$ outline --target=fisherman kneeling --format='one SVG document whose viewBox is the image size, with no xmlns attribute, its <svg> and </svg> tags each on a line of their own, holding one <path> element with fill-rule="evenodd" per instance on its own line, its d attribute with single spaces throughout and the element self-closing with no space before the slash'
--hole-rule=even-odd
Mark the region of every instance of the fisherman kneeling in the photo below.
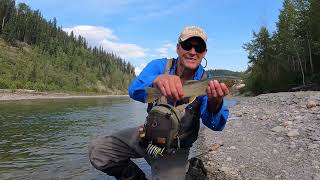
<svg viewBox="0 0 320 180">
<path fill-rule="evenodd" d="M 151 61 L 133 81 L 129 88 L 129 96 L 135 100 L 146 103 L 148 96 L 152 95 L 147 93 L 146 88 L 151 87 L 156 88 L 164 96 L 151 103 L 148 104 L 148 114 L 145 125 L 142 127 L 131 128 L 123 130 L 110 136 L 101 137 L 92 142 L 89 151 L 90 161 L 95 168 L 105 173 L 118 179 L 146 179 L 145 175 L 139 167 L 130 160 L 133 158 L 145 158 L 151 168 L 153 179 L 159 179 L 168 180 L 172 179 L 179 180 L 184 180 L 186 175 L 186 168 L 188 160 L 189 150 L 192 145 L 197 139 L 200 125 L 200 117 L 205 126 L 215 131 L 221 131 L 224 127 L 228 117 L 229 111 L 223 103 L 223 97 L 229 93 L 228 87 L 224 83 L 220 83 L 216 80 L 208 82 L 205 95 L 194 98 L 185 98 L 182 85 L 189 80 L 199 80 L 206 79 L 207 75 L 201 64 L 202 59 L 204 59 L 207 49 L 206 44 L 207 36 L 203 30 L 198 27 L 192 26 L 184 28 L 179 37 L 176 49 L 178 55 L 178 59 L 159 59 Z"/>
</svg>

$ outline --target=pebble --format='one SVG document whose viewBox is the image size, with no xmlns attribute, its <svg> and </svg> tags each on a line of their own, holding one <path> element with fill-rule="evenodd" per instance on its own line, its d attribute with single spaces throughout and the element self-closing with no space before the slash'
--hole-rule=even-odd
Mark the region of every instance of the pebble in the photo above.
<svg viewBox="0 0 320 180">
<path fill-rule="evenodd" d="M 296 116 L 295 119 L 297 121 L 302 121 L 303 119 L 303 117 L 301 116 Z"/>
<path fill-rule="evenodd" d="M 312 178 L 312 179 L 317 180 L 319 180 L 320 178 L 320 173 L 315 174 Z"/>
<path fill-rule="evenodd" d="M 306 107 L 309 109 L 317 106 L 317 103 L 316 102 L 312 100 L 308 100 Z"/>
<path fill-rule="evenodd" d="M 270 130 L 277 133 L 283 132 L 287 131 L 286 130 L 283 126 L 277 126 L 273 128 Z"/>
<path fill-rule="evenodd" d="M 295 157 L 299 158 L 299 157 L 303 156 L 299 153 L 298 153 L 294 155 L 296 156 Z"/>
<path fill-rule="evenodd" d="M 212 177 L 208 179 L 218 179 L 224 175 L 230 175 L 230 171 L 233 171 L 240 167 L 246 167 L 240 170 L 240 178 L 236 178 L 227 176 L 226 179 L 290 179 L 296 180 L 301 179 L 318 179 L 320 163 L 312 163 L 313 161 L 320 162 L 320 92 L 284 92 L 259 95 L 255 97 L 239 97 L 240 103 L 234 107 L 230 108 L 230 112 L 234 111 L 237 115 L 232 117 L 241 117 L 235 121 L 228 122 L 224 131 L 215 133 L 205 140 L 215 142 L 220 139 L 227 146 L 214 155 L 211 155 L 209 160 L 216 167 L 222 166 L 217 177 Z M 315 102 L 318 105 L 314 106 Z M 225 167 L 227 163 L 229 166 Z"/>
<path fill-rule="evenodd" d="M 233 159 L 231 157 L 227 157 L 226 161 L 231 161 Z"/>
<path fill-rule="evenodd" d="M 295 149 L 296 147 L 296 145 L 295 144 L 291 144 L 288 146 L 292 149 Z"/>
<path fill-rule="evenodd" d="M 293 125 L 293 122 L 291 121 L 287 121 L 286 124 L 289 125 Z"/>
<path fill-rule="evenodd" d="M 287 136 L 292 137 L 299 136 L 300 135 L 298 131 L 299 130 L 294 129 L 292 130 L 290 130 L 287 134 Z"/>
<path fill-rule="evenodd" d="M 318 144 L 310 144 L 308 147 L 308 149 L 314 149 L 319 148 L 320 145 Z"/>
<path fill-rule="evenodd" d="M 285 138 L 281 137 L 278 137 L 277 136 L 276 141 L 281 141 Z"/>
<path fill-rule="evenodd" d="M 282 175 L 277 175 L 273 178 L 276 180 L 278 180 L 282 179 L 281 176 Z"/>
</svg>

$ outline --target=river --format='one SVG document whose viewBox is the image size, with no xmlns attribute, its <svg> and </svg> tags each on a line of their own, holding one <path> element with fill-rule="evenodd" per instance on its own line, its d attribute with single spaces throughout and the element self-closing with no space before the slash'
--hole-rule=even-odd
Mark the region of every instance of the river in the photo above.
<svg viewBox="0 0 320 180">
<path fill-rule="evenodd" d="M 114 179 L 94 169 L 91 165 L 88 159 L 88 145 L 90 141 L 100 135 L 107 135 L 124 128 L 137 126 L 143 123 L 146 115 L 145 104 L 134 101 L 126 97 L 112 97 L 108 98 L 72 99 L 34 100 L 8 101 L 0 101 L 0 179 L 96 179 L 100 180 L 105 179 Z M 150 178 L 150 169 L 143 159 L 135 161 L 146 173 Z M 234 104 L 236 101 L 225 101 L 230 105 Z"/>
</svg>

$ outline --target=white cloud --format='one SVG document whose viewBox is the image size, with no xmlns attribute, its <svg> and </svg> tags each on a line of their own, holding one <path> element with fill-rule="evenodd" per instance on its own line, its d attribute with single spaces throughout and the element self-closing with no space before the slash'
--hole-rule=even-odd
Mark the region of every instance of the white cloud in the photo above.
<svg viewBox="0 0 320 180">
<path fill-rule="evenodd" d="M 101 46 L 108 51 L 111 51 L 122 57 L 126 59 L 130 59 L 135 58 L 144 57 L 146 56 L 145 51 L 145 49 L 135 44 L 124 43 L 120 43 L 114 42 L 106 39 L 102 41 Z"/>
<path fill-rule="evenodd" d="M 115 35 L 114 35 L 112 30 L 108 28 L 104 27 L 96 26 L 80 25 L 74 27 L 68 28 L 64 28 L 62 29 L 70 34 L 72 30 L 73 31 L 75 35 L 80 35 L 86 38 L 86 39 L 91 46 L 101 46 L 106 50 L 110 52 L 113 52 L 120 56 L 128 61 L 133 58 L 142 57 L 146 56 L 145 51 L 147 50 L 135 44 L 129 43 L 122 43 L 118 42 L 119 38 Z"/>
<path fill-rule="evenodd" d="M 135 68 L 135 74 L 138 75 L 140 74 L 142 70 L 146 65 L 147 64 L 142 63 L 144 64 L 142 64 L 139 66 Z"/>
<path fill-rule="evenodd" d="M 97 26 L 96 26 L 81 25 L 70 28 L 63 28 L 63 30 L 70 34 L 72 30 L 75 35 L 80 35 L 86 38 L 90 45 L 95 46 L 100 45 L 103 40 L 115 41 L 119 39 L 114 35 L 112 30 L 108 28 Z"/>
<path fill-rule="evenodd" d="M 172 51 L 173 53 L 175 49 L 175 45 L 171 43 L 167 42 L 168 43 L 163 44 L 161 47 L 156 49 L 155 51 L 162 57 L 168 57 L 172 56 Z"/>
<path fill-rule="evenodd" d="M 80 35 L 86 38 L 90 46 L 100 46 L 104 48 L 107 52 L 113 52 L 119 56 L 130 62 L 135 68 L 135 72 L 137 76 L 151 59 L 169 57 L 176 57 L 175 49 L 176 47 L 175 43 L 167 41 L 162 42 L 162 44 L 159 48 L 151 49 L 144 48 L 136 44 L 132 43 L 124 43 L 120 42 L 118 37 L 114 34 L 112 29 L 104 27 L 98 26 L 79 25 L 74 27 L 66 28 L 62 29 L 70 34 L 72 30 L 76 36 Z"/>
<path fill-rule="evenodd" d="M 172 58 L 177 56 L 175 51 L 176 46 L 175 44 L 165 40 L 159 48 L 151 49 L 146 49 L 146 57 L 144 63 L 139 63 L 141 64 L 136 65 L 135 70 L 135 74 L 138 75 L 139 75 L 142 70 L 150 61 L 154 59 L 165 58 Z"/>
</svg>

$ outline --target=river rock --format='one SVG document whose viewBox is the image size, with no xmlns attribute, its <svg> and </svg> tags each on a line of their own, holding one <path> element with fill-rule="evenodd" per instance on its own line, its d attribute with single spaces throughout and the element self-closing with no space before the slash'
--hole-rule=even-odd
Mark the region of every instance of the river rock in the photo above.
<svg viewBox="0 0 320 180">
<path fill-rule="evenodd" d="M 320 92 L 312 91 L 305 91 L 303 92 L 286 92 L 265 94 L 254 97 L 237 97 L 240 103 L 230 108 L 230 113 L 236 113 L 239 119 L 232 121 L 228 121 L 223 131 L 216 132 L 206 128 L 203 130 L 205 142 L 200 143 L 210 149 L 211 144 L 215 143 L 220 140 L 227 148 L 222 148 L 214 154 L 208 153 L 203 162 L 208 162 L 217 168 L 210 170 L 209 179 L 279 179 L 287 180 L 318 179 L 319 170 L 320 165 L 311 162 L 320 162 L 320 108 L 319 104 L 320 100 Z M 237 175 L 234 177 L 230 171 L 235 171 Z M 237 150 L 232 150 L 233 145 Z"/>
<path fill-rule="evenodd" d="M 294 129 L 292 130 L 290 130 L 287 134 L 287 136 L 292 137 L 299 136 L 300 135 L 298 131 L 299 130 Z"/>
<path fill-rule="evenodd" d="M 286 130 L 283 126 L 277 126 L 273 128 L 270 130 L 277 133 L 283 132 L 287 131 Z"/>
<path fill-rule="evenodd" d="M 319 148 L 320 145 L 318 144 L 311 144 L 307 147 L 310 149 L 315 149 Z"/>
<path fill-rule="evenodd" d="M 317 103 L 313 100 L 308 100 L 307 103 L 306 107 L 309 108 L 309 109 L 317 106 Z"/>
</svg>

